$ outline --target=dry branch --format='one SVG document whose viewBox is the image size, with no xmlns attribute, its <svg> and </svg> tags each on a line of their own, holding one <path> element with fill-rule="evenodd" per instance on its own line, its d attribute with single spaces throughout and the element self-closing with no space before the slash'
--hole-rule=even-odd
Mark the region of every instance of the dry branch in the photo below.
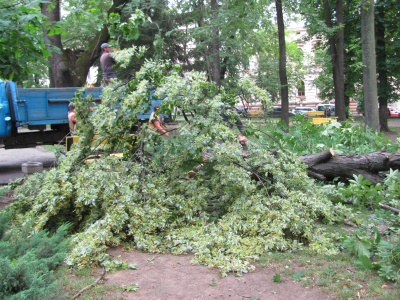
<svg viewBox="0 0 400 300">
<path fill-rule="evenodd" d="M 381 203 L 379 203 L 379 206 L 385 209 L 391 210 L 392 211 L 398 214 L 399 212 L 400 214 L 400 210 L 392 207 L 388 205 Z"/>
</svg>

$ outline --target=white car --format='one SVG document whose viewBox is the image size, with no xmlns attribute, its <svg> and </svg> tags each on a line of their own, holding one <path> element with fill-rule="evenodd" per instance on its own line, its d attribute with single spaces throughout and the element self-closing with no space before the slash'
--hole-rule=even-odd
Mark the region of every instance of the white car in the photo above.
<svg viewBox="0 0 400 300">
<path fill-rule="evenodd" d="M 313 108 L 309 107 L 297 107 L 291 111 L 295 114 L 299 114 L 304 115 L 309 111 L 316 111 Z"/>
<path fill-rule="evenodd" d="M 399 111 L 393 108 L 388 108 L 388 116 L 391 117 L 399 117 L 400 113 Z"/>
</svg>

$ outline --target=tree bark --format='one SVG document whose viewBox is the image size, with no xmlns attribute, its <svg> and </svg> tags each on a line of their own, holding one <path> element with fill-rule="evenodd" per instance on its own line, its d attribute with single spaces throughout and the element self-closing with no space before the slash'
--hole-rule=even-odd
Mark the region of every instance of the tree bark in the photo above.
<svg viewBox="0 0 400 300">
<path fill-rule="evenodd" d="M 49 71 L 50 87 L 67 87 L 72 86 L 72 80 L 71 75 L 68 64 L 65 57 L 62 52 L 53 52 L 49 59 Z M 41 3 L 41 10 L 42 14 L 46 16 L 53 27 L 60 20 L 61 15 L 60 10 L 60 1 L 55 1 L 53 0 L 52 3 Z M 48 30 L 46 27 L 44 30 L 44 36 L 48 43 L 47 48 L 55 47 L 62 51 L 63 48 L 60 35 L 48 35 Z M 49 7 L 51 7 L 54 5 L 53 9 L 50 10 Z"/>
<path fill-rule="evenodd" d="M 212 49 L 211 53 L 213 60 L 212 76 L 213 80 L 219 88 L 221 83 L 220 68 L 219 44 L 219 29 L 217 25 L 218 17 L 218 5 L 216 0 L 211 0 L 211 10 L 213 23 L 212 26 Z"/>
<path fill-rule="evenodd" d="M 346 117 L 345 112 L 344 85 L 344 32 L 343 28 L 338 30 L 335 36 L 329 36 L 328 40 L 329 42 L 329 49 L 331 57 L 333 79 L 334 83 L 335 107 L 335 114 L 341 121 L 345 121 Z M 333 28 L 331 8 L 328 0 L 323 1 L 325 23 L 329 29 Z M 336 17 L 338 25 L 343 25 L 343 4 L 341 0 L 336 0 Z"/>
<path fill-rule="evenodd" d="M 385 132 L 389 131 L 388 123 L 387 118 L 388 96 L 388 92 L 390 89 L 389 85 L 387 68 L 386 61 L 387 57 L 386 57 L 385 26 L 384 22 L 385 20 L 385 9 L 384 5 L 377 5 L 376 28 L 376 48 L 377 64 L 376 64 L 378 76 L 378 90 L 379 100 L 378 98 L 379 106 L 379 120 L 380 130 Z"/>
<path fill-rule="evenodd" d="M 206 66 L 208 78 L 209 81 L 212 82 L 213 72 L 211 65 L 209 51 L 209 43 L 207 42 L 204 47 L 204 59 L 206 63 Z M 198 25 L 201 29 L 205 27 L 204 21 L 204 17 L 203 13 L 204 9 L 204 5 L 203 1 L 199 0 L 197 1 L 198 19 Z M 202 38 L 199 43 L 204 44 L 204 40 Z"/>
<path fill-rule="evenodd" d="M 338 29 L 336 46 L 337 60 L 336 60 L 337 92 L 335 92 L 336 97 L 335 102 L 335 113 L 341 121 L 345 121 L 346 119 L 345 89 L 344 80 L 344 27 Z M 344 22 L 343 1 L 341 0 L 336 0 L 336 14 L 338 26 L 344 26 Z"/>
<path fill-rule="evenodd" d="M 279 74 L 281 89 L 281 105 L 282 113 L 281 118 L 288 126 L 289 122 L 289 98 L 288 83 L 286 69 L 286 53 L 285 34 L 285 30 L 283 17 L 282 4 L 282 0 L 276 0 L 275 3 L 276 7 L 277 19 L 278 30 L 279 46 Z"/>
<path fill-rule="evenodd" d="M 359 155 L 341 155 L 335 156 L 333 150 L 326 150 L 326 151 L 316 154 L 307 155 L 300 157 L 300 160 L 308 166 L 308 175 L 311 177 L 321 181 L 329 181 L 335 178 L 352 179 L 354 175 L 363 175 L 363 177 L 369 180 L 374 184 L 382 182 L 383 178 L 381 172 L 389 171 L 391 169 L 396 170 L 400 170 L 400 152 L 393 153 L 382 151 Z"/>
<path fill-rule="evenodd" d="M 363 76 L 364 105 L 365 109 L 365 120 L 366 126 L 369 126 L 373 130 L 379 132 L 379 124 L 378 107 L 377 90 L 376 65 L 375 44 L 374 19 L 374 0 L 361 0 L 361 26 L 362 48 Z"/>
</svg>

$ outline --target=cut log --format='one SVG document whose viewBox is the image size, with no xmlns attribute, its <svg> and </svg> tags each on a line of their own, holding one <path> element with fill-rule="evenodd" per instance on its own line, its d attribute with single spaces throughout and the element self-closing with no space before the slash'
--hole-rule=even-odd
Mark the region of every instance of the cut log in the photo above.
<svg viewBox="0 0 400 300">
<path fill-rule="evenodd" d="M 329 181 L 338 178 L 352 179 L 354 175 L 363 175 L 364 178 L 369 180 L 374 184 L 382 182 L 383 178 L 382 172 L 388 171 L 391 169 L 396 170 L 400 170 L 400 152 L 393 153 L 382 151 L 358 155 L 334 155 L 334 153 L 331 149 L 315 154 L 307 155 L 300 157 L 301 161 L 308 166 L 308 175 L 311 177 L 321 181 Z"/>
</svg>

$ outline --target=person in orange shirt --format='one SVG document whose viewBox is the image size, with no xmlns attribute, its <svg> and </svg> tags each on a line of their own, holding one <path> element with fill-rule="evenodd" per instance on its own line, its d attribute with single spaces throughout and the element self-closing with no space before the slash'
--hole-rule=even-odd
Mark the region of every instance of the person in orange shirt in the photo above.
<svg viewBox="0 0 400 300">
<path fill-rule="evenodd" d="M 69 134 L 72 136 L 74 135 L 77 128 L 77 124 L 75 116 L 75 106 L 73 102 L 69 103 L 68 120 L 70 132 Z"/>
<path fill-rule="evenodd" d="M 156 106 L 155 104 L 154 110 L 150 116 L 149 121 L 149 128 L 151 128 L 151 129 L 159 132 L 169 138 L 169 133 L 167 132 L 167 128 L 161 116 L 162 115 L 157 114 L 157 110 L 158 110 L 160 106 L 158 103 Z"/>
</svg>

